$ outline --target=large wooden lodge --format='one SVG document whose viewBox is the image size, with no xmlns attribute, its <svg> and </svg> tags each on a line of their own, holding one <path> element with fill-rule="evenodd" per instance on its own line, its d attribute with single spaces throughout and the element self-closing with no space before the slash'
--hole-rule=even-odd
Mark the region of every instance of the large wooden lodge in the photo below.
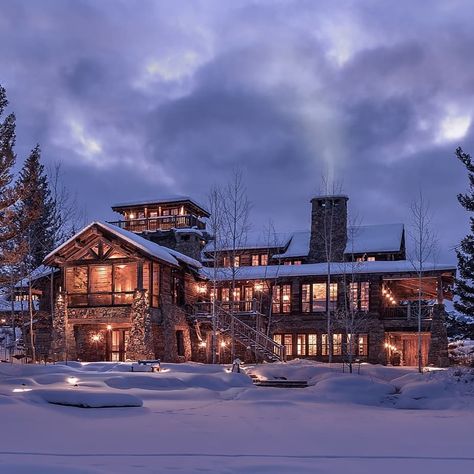
<svg viewBox="0 0 474 474">
<path fill-rule="evenodd" d="M 164 361 L 228 362 L 236 355 L 245 361 L 308 358 L 323 361 L 344 361 L 350 356 L 374 363 L 404 365 L 417 365 L 418 293 L 420 286 L 423 297 L 421 328 L 423 364 L 447 365 L 447 351 L 444 300 L 450 299 L 455 272 L 454 265 L 425 264 L 420 279 L 414 265 L 406 259 L 404 226 L 400 224 L 374 225 L 352 227 L 347 225 L 347 196 L 316 196 L 311 202 L 311 227 L 308 231 L 277 235 L 270 243 L 251 238 L 236 251 L 217 246 L 206 228 L 207 210 L 188 196 L 118 204 L 112 208 L 122 216 L 118 222 L 93 222 L 47 256 L 44 269 L 35 274 L 35 294 L 39 295 L 40 311 L 48 322 L 37 329 L 37 356 L 49 359 L 107 360 L 116 361 L 159 358 Z M 328 266 L 321 230 L 329 208 L 333 217 L 333 250 L 328 291 Z M 347 307 L 358 321 L 352 334 L 339 314 L 347 315 Z M 332 324 L 328 333 L 328 310 Z M 213 342 L 213 323 L 217 337 Z M 20 283 L 18 293 L 24 291 Z"/>
</svg>

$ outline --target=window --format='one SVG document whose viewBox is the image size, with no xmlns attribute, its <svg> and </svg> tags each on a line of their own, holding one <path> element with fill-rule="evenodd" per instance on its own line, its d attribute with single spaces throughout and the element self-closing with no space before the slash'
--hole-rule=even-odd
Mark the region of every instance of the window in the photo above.
<svg viewBox="0 0 474 474">
<path fill-rule="evenodd" d="M 273 300 L 272 309 L 273 313 L 291 313 L 291 285 L 275 285 L 273 288 Z"/>
<path fill-rule="evenodd" d="M 298 334 L 297 337 L 297 348 L 296 346 L 297 351 L 297 355 L 305 356 L 306 354 L 306 334 Z"/>
<path fill-rule="evenodd" d="M 333 334 L 333 355 L 335 355 L 337 356 L 342 354 L 342 334 Z"/>
<path fill-rule="evenodd" d="M 102 306 L 132 304 L 134 290 L 137 288 L 137 264 L 133 262 L 129 263 L 121 264 L 94 265 L 70 267 L 66 268 L 66 290 L 68 294 L 68 301 L 71 306 Z M 145 282 L 144 287 L 147 288 L 148 282 L 146 270 L 144 274 Z"/>
<path fill-rule="evenodd" d="M 361 356 L 367 356 L 368 354 L 368 338 L 367 334 L 360 334 L 358 340 L 358 355 Z"/>
<path fill-rule="evenodd" d="M 254 254 L 253 256 L 252 254 L 252 266 L 258 266 L 260 262 L 259 261 L 259 256 L 258 254 Z"/>
<path fill-rule="evenodd" d="M 345 349 L 346 354 L 356 355 L 356 348 L 357 350 L 355 339 L 352 334 L 347 334 L 346 337 L 346 351 Z"/>
<path fill-rule="evenodd" d="M 326 283 L 313 283 L 312 286 L 312 312 L 322 312 L 326 311 Z"/>
<path fill-rule="evenodd" d="M 372 257 L 367 257 L 367 261 L 375 261 L 376 260 L 374 256 L 370 256 Z"/>
<path fill-rule="evenodd" d="M 240 267 L 240 256 L 235 256 L 234 261 L 234 267 L 236 268 Z"/>
<path fill-rule="evenodd" d="M 326 334 L 322 334 L 322 354 L 323 356 L 327 356 L 329 355 L 328 340 L 328 335 Z"/>
<path fill-rule="evenodd" d="M 317 335 L 315 334 L 308 334 L 308 356 L 316 356 L 317 354 Z"/>
<path fill-rule="evenodd" d="M 112 265 L 102 265 L 98 266 L 94 265 L 89 267 L 90 294 L 89 295 L 89 304 L 95 306 L 108 305 L 112 305 Z"/>
<path fill-rule="evenodd" d="M 301 292 L 302 304 L 302 312 L 322 312 L 326 311 L 326 283 L 314 283 L 312 284 L 303 284 Z M 329 309 L 334 310 L 337 304 L 337 283 L 330 283 L 330 296 Z"/>
<path fill-rule="evenodd" d="M 369 282 L 351 282 L 349 286 L 349 299 L 351 310 L 362 311 L 368 312 L 369 308 L 369 288 L 370 290 Z"/>
<path fill-rule="evenodd" d="M 301 300 L 302 298 L 302 312 L 310 312 L 311 310 L 311 286 L 308 284 L 303 284 L 302 287 Z"/>
<path fill-rule="evenodd" d="M 286 349 L 286 355 L 290 356 L 293 355 L 293 346 L 292 335 L 290 334 L 285 334 L 284 337 L 284 345 Z"/>
<path fill-rule="evenodd" d="M 245 306 L 244 310 L 247 311 L 251 311 L 253 307 L 253 286 L 249 286 L 244 288 L 244 292 Z"/>
<path fill-rule="evenodd" d="M 183 275 L 178 273 L 174 273 L 172 277 L 172 300 L 173 304 L 180 306 L 184 305 L 185 301 L 184 280 Z"/>
<path fill-rule="evenodd" d="M 295 260 L 293 263 L 293 265 L 301 265 L 302 263 L 302 261 L 300 260 Z"/>
<path fill-rule="evenodd" d="M 282 345 L 282 335 L 280 334 L 274 334 L 273 337 L 273 341 L 278 344 L 281 345 Z M 277 349 L 275 348 L 274 347 L 274 352 L 277 353 Z"/>
<path fill-rule="evenodd" d="M 260 257 L 260 263 L 263 267 L 264 266 L 268 265 L 268 255 L 266 254 L 262 254 Z"/>
<path fill-rule="evenodd" d="M 113 272 L 114 270 L 114 294 L 114 304 L 131 304 L 133 299 L 133 293 L 137 286 L 137 266 L 134 262 L 130 264 L 126 264 L 114 265 Z M 144 273 L 144 282 L 145 280 L 145 271 Z"/>
<path fill-rule="evenodd" d="M 177 353 L 178 356 L 183 356 L 185 355 L 184 344 L 184 334 L 183 330 L 177 330 L 176 333 Z"/>
<path fill-rule="evenodd" d="M 160 281 L 160 267 L 157 263 L 153 262 L 152 267 L 152 306 L 155 307 L 159 307 L 159 303 Z"/>
</svg>

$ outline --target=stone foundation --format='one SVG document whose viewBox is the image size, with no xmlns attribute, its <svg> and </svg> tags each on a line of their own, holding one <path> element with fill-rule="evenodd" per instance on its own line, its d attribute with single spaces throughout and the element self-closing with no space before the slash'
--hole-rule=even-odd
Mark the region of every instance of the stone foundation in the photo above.
<svg viewBox="0 0 474 474">
<path fill-rule="evenodd" d="M 431 335 L 428 359 L 428 364 L 440 367 L 446 367 L 449 365 L 448 352 L 448 342 L 446 326 L 446 314 L 444 304 L 438 304 L 433 307 L 431 326 Z"/>
</svg>

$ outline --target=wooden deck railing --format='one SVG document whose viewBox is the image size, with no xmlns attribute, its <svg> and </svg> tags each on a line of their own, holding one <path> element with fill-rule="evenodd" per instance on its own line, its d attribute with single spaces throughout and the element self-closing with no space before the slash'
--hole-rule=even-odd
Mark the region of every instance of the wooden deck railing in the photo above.
<svg viewBox="0 0 474 474">
<path fill-rule="evenodd" d="M 149 218 L 142 218 L 114 221 L 110 221 L 109 223 L 117 226 L 123 229 L 139 233 L 148 231 L 169 230 L 173 228 L 187 228 L 196 227 L 199 229 L 204 229 L 206 224 L 196 216 L 192 215 L 176 215 L 174 216 L 165 216 Z"/>
<path fill-rule="evenodd" d="M 396 306 L 386 307 L 381 310 L 382 317 L 390 319 L 400 319 L 415 320 L 418 316 L 418 303 L 413 303 L 411 304 Z M 432 317 L 433 306 L 424 304 L 421 307 L 423 319 L 428 319 Z"/>
</svg>

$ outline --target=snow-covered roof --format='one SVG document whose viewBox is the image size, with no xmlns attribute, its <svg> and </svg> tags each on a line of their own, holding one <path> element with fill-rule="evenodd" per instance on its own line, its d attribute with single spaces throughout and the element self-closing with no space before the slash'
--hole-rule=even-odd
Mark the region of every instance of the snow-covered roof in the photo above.
<svg viewBox="0 0 474 474">
<path fill-rule="evenodd" d="M 308 276 L 320 276 L 327 275 L 327 263 L 318 263 L 316 264 L 286 265 L 254 266 L 240 267 L 234 277 L 238 280 L 253 280 L 272 279 L 285 277 Z M 406 260 L 399 261 L 375 261 L 351 263 L 334 262 L 330 264 L 331 273 L 335 275 L 352 274 L 350 273 L 363 274 L 385 273 L 387 274 L 416 272 L 416 264 Z M 437 271 L 456 271 L 455 265 L 447 264 L 437 264 L 424 262 L 424 272 Z M 220 268 L 217 270 L 218 280 L 223 281 L 232 280 L 232 269 L 228 268 Z M 200 270 L 200 274 L 205 278 L 213 278 L 214 273 L 214 269 L 205 267 Z"/>
<path fill-rule="evenodd" d="M 113 208 L 117 208 L 139 206 L 158 204 L 172 203 L 189 202 L 193 204 L 197 207 L 201 209 L 204 213 L 209 214 L 209 211 L 205 207 L 189 196 L 181 195 L 171 195 L 159 197 L 152 199 L 139 200 L 126 202 L 116 203 L 111 206 Z"/>
<path fill-rule="evenodd" d="M 96 221 L 91 223 L 45 257 L 45 261 L 62 249 L 64 247 L 77 238 L 77 236 L 95 225 L 109 232 L 131 244 L 148 255 L 175 266 L 179 266 L 179 261 L 180 261 L 195 268 L 201 268 L 202 264 L 196 260 L 181 253 L 155 243 L 140 236 L 134 233 L 108 223 L 100 221 Z"/>
<path fill-rule="evenodd" d="M 11 312 L 12 308 L 12 301 L 8 300 L 1 296 L 0 297 L 0 312 L 7 313 Z M 29 308 L 27 299 L 24 301 L 13 301 L 13 308 L 14 312 L 28 311 Z M 35 311 L 39 309 L 39 300 L 33 300 L 33 307 Z"/>
<path fill-rule="evenodd" d="M 308 231 L 302 231 L 300 232 L 296 232 L 292 235 L 288 246 L 285 252 L 273 256 L 273 258 L 282 258 L 299 257 L 303 257 L 308 256 L 309 252 L 310 241 L 311 233 Z"/>
<path fill-rule="evenodd" d="M 273 249 L 286 247 L 293 233 L 286 233 L 276 233 L 269 236 L 262 233 L 249 233 L 239 246 L 237 246 L 237 250 L 252 249 Z M 204 247 L 203 252 L 208 253 L 214 251 L 214 241 L 211 241 Z M 218 248 L 219 251 L 223 251 L 230 250 L 232 247 L 223 243 L 221 243 Z"/>
<path fill-rule="evenodd" d="M 30 277 L 26 277 L 16 283 L 14 287 L 19 288 L 27 287 L 29 284 L 29 280 L 33 281 L 50 275 L 52 271 L 57 273 L 58 269 L 54 268 L 47 265 L 41 265 L 32 271 Z"/>
<path fill-rule="evenodd" d="M 400 251 L 404 229 L 404 225 L 400 223 L 394 223 L 396 224 L 368 225 L 354 226 L 348 228 L 348 238 L 345 253 L 353 253 L 357 254 L 362 253 L 391 252 L 395 252 Z"/>
</svg>

